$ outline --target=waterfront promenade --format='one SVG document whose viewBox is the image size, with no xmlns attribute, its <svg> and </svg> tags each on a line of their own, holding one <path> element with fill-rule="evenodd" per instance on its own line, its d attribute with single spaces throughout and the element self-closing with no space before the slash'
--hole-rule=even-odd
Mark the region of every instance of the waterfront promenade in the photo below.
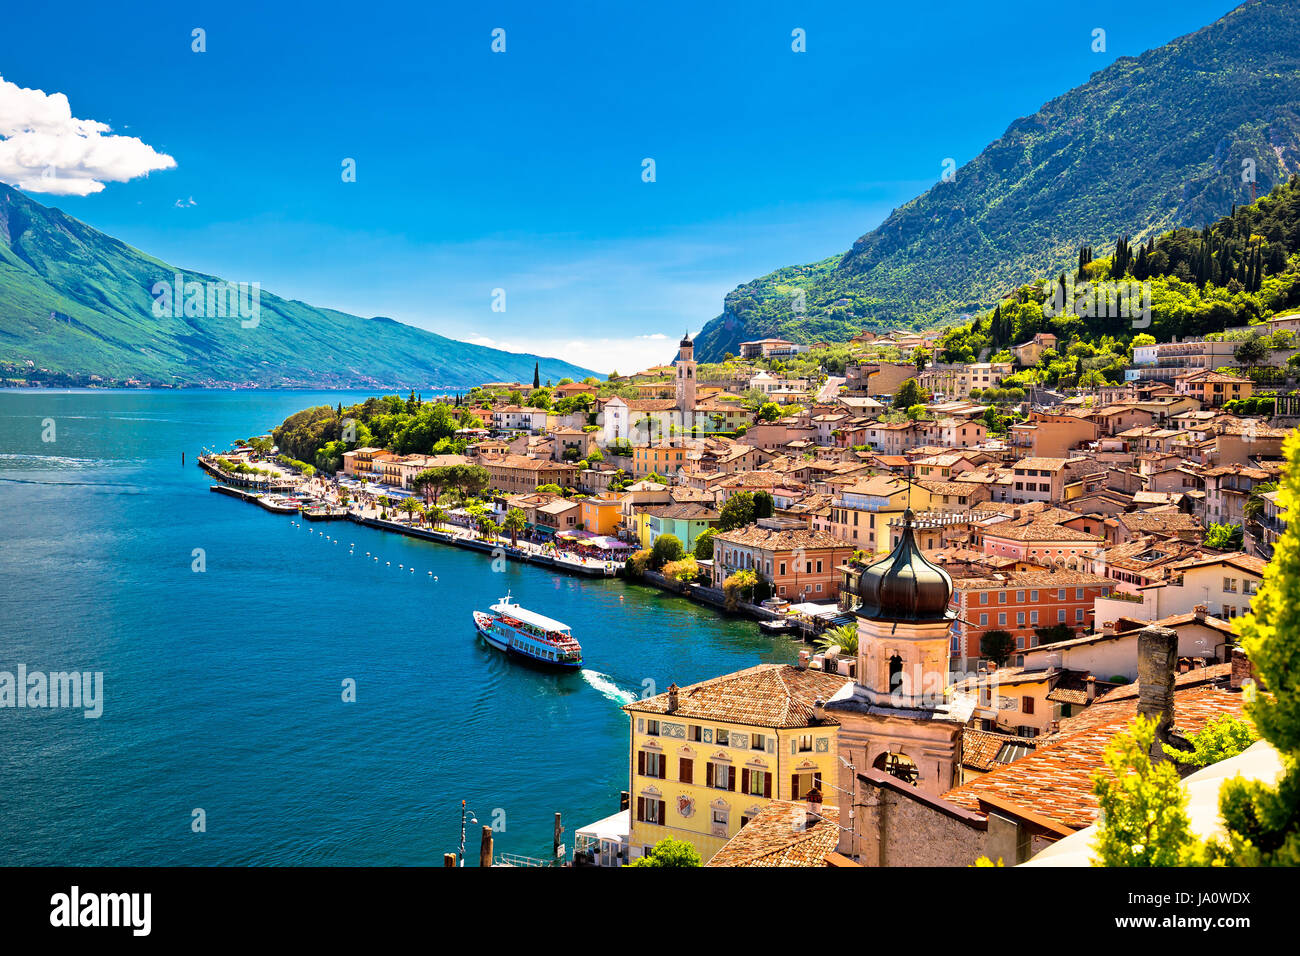
<svg viewBox="0 0 1300 956">
<path fill-rule="evenodd" d="M 331 478 L 301 476 L 269 461 L 261 464 L 278 472 L 266 483 L 279 491 L 345 510 L 347 519 L 367 527 L 480 552 L 496 558 L 548 567 L 571 574 L 589 577 L 622 576 L 625 562 L 595 558 L 561 546 L 560 542 L 522 534 L 513 545 L 507 535 L 488 540 L 469 524 L 469 517 L 454 508 L 449 514 L 449 521 L 435 525 L 400 519 L 396 503 L 405 497 L 420 497 L 406 489 Z M 784 615 L 748 602 L 730 606 L 720 590 L 699 585 L 682 585 L 648 572 L 639 582 L 725 613 L 739 614 L 760 621 L 781 621 Z M 212 488 L 256 504 L 262 496 L 258 491 L 216 485 Z M 225 482 L 226 475 L 201 458 L 198 464 L 215 477 Z M 814 635 L 792 627 L 790 636 L 804 641 Z M 390 500 L 387 508 L 380 504 L 381 497 Z"/>
<path fill-rule="evenodd" d="M 362 487 L 357 483 L 295 474 L 272 462 L 262 462 L 259 466 L 276 472 L 274 477 L 264 477 L 261 484 L 246 476 L 227 472 L 202 456 L 197 461 L 203 469 L 223 483 L 212 488 L 251 502 L 259 501 L 263 488 L 279 494 L 299 496 L 333 508 L 344 508 L 347 519 L 370 527 L 504 557 L 512 560 L 548 566 L 571 573 L 587 576 L 615 576 L 623 569 L 623 561 L 601 559 L 532 535 L 521 536 L 513 544 L 507 535 L 489 540 L 467 525 L 468 518 L 453 511 L 448 522 L 434 525 L 399 519 L 394 504 L 403 497 L 417 497 L 407 490 L 381 485 Z M 385 497 L 392 503 L 386 508 L 379 502 Z"/>
</svg>

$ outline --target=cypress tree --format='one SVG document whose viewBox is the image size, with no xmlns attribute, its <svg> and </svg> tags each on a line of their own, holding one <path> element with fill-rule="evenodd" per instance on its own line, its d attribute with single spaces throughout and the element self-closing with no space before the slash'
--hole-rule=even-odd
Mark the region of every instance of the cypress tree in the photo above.
<svg viewBox="0 0 1300 956">
<path fill-rule="evenodd" d="M 535 367 L 533 381 L 533 388 L 536 389 L 540 387 L 539 363 L 535 363 Z"/>
</svg>

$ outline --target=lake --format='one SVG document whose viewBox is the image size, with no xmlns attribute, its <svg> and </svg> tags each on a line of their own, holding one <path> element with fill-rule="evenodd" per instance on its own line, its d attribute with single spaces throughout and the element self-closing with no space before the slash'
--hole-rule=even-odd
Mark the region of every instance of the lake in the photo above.
<svg viewBox="0 0 1300 956">
<path fill-rule="evenodd" d="M 580 579 L 513 562 L 494 572 L 490 556 L 338 522 L 295 528 L 294 520 L 208 490 L 211 481 L 193 463 L 199 453 L 269 429 L 302 407 L 363 399 L 366 393 L 233 391 L 0 391 L 0 670 L 103 672 L 103 716 L 88 720 L 81 709 L 0 708 L 0 865 L 436 865 L 459 844 L 462 798 L 480 823 L 497 825 L 496 850 L 541 857 L 549 855 L 554 812 L 562 812 L 570 851 L 574 829 L 618 810 L 618 791 L 627 788 L 628 721 L 620 706 L 647 688 L 662 690 L 767 661 L 793 660 L 792 643 L 760 634 L 758 626 L 625 581 Z M 509 590 L 525 606 L 568 623 L 583 645 L 587 671 L 552 675 L 515 664 L 477 639 L 469 612 L 486 608 Z M 468 856 L 476 862 L 479 825 L 469 826 Z M 347 680 L 356 681 L 356 702 L 342 701 Z"/>
</svg>

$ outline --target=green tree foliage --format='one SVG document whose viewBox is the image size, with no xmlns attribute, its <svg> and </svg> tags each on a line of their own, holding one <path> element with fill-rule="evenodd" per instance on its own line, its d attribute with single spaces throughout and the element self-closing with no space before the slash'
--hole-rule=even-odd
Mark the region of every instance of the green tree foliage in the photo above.
<svg viewBox="0 0 1300 956">
<path fill-rule="evenodd" d="M 925 403 L 928 399 L 928 395 L 921 387 L 915 378 L 908 378 L 901 383 L 894 397 L 892 405 L 897 409 L 906 409 L 912 406 Z"/>
<path fill-rule="evenodd" d="M 756 588 L 760 582 L 759 576 L 752 570 L 745 569 L 734 572 L 723 581 L 724 602 L 729 609 L 735 609 L 741 600 L 752 599 Z"/>
<path fill-rule="evenodd" d="M 666 838 L 656 843 L 651 853 L 629 864 L 634 867 L 701 867 L 702 858 L 694 846 L 686 841 L 670 838 Z"/>
<path fill-rule="evenodd" d="M 856 623 L 847 623 L 828 630 L 815 644 L 824 651 L 835 645 L 841 648 L 842 656 L 851 657 L 856 656 L 858 649 L 858 632 Z"/>
<path fill-rule="evenodd" d="M 1041 644 L 1053 644 L 1072 639 L 1076 636 L 1074 631 L 1067 624 L 1059 623 L 1045 627 L 1033 628 Z"/>
<path fill-rule="evenodd" d="M 771 494 L 765 491 L 758 491 L 753 493 L 754 516 L 755 520 L 773 516 L 775 508 L 774 500 Z"/>
<path fill-rule="evenodd" d="M 1180 785 L 1178 772 L 1170 761 L 1153 762 L 1151 753 L 1158 723 L 1139 714 L 1131 731 L 1119 735 L 1106 746 L 1104 761 L 1110 773 L 1098 771 L 1093 774 L 1093 791 L 1099 802 L 1101 820 L 1093 846 L 1096 864 L 1111 867 L 1167 867 L 1193 864 L 1196 856 L 1196 841 L 1187 812 L 1187 795 Z"/>
<path fill-rule="evenodd" d="M 517 547 L 519 534 L 526 530 L 527 522 L 526 514 L 520 507 L 510 507 L 501 526 L 510 534 L 512 547 Z"/>
<path fill-rule="evenodd" d="M 671 534 L 664 534 L 657 538 L 651 550 L 651 567 L 657 569 L 661 568 L 667 563 L 681 560 L 685 555 L 684 548 L 679 538 Z"/>
<path fill-rule="evenodd" d="M 1210 845 L 1210 861 L 1238 865 L 1300 865 L 1300 641 L 1295 640 L 1300 631 L 1300 522 L 1291 522 L 1278 542 L 1250 612 L 1234 624 L 1264 693 L 1253 693 L 1247 704 L 1247 714 L 1263 737 L 1284 757 L 1283 775 L 1276 785 L 1230 780 L 1222 788 L 1220 808 L 1228 832 L 1225 838 Z M 1292 433 L 1283 445 L 1286 463 L 1278 495 L 1280 509 L 1295 515 L 1300 504 L 1300 434 Z"/>
<path fill-rule="evenodd" d="M 641 577 L 650 566 L 652 557 L 652 553 L 650 549 L 640 549 L 633 553 L 628 559 L 625 565 L 625 570 L 634 577 Z"/>
<path fill-rule="evenodd" d="M 458 428 L 481 426 L 482 422 L 467 409 L 441 403 L 429 403 L 391 395 L 371 398 L 347 408 L 320 406 L 303 410 L 290 416 L 272 432 L 272 437 L 282 452 L 294 458 L 317 463 L 332 472 L 341 465 L 342 452 L 357 447 L 378 445 L 399 454 L 460 454 L 464 452 L 466 441 L 455 434 Z"/>
<path fill-rule="evenodd" d="M 718 530 L 723 531 L 729 531 L 753 523 L 756 519 L 754 493 L 742 491 L 731 495 L 721 509 Z"/>
<path fill-rule="evenodd" d="M 1260 338 L 1253 337 L 1240 343 L 1234 350 L 1234 358 L 1238 364 L 1245 366 L 1254 366 L 1263 363 L 1267 355 L 1268 350 Z"/>
<path fill-rule="evenodd" d="M 990 659 L 999 667 L 1003 666 L 1016 650 L 1015 640 L 1011 634 L 1005 630 L 994 629 L 986 631 L 981 635 L 979 647 L 981 656 Z"/>
<path fill-rule="evenodd" d="M 1246 521 L 1257 521 L 1263 516 L 1265 502 L 1264 495 L 1277 490 L 1277 482 L 1273 481 L 1255 483 L 1251 488 L 1247 500 L 1243 508 L 1243 516 Z"/>
<path fill-rule="evenodd" d="M 1243 529 L 1240 525 L 1211 523 L 1206 531 L 1204 541 L 1206 547 L 1218 550 L 1229 551 L 1236 551 L 1241 549 L 1244 537 Z"/>
<path fill-rule="evenodd" d="M 697 535 L 693 551 L 695 558 L 699 561 L 712 560 L 714 551 L 714 537 L 716 533 L 716 529 L 710 528 Z"/>
<path fill-rule="evenodd" d="M 699 570 L 696 560 L 693 555 L 688 555 L 680 559 L 668 562 L 661 568 L 661 572 L 665 578 L 683 584 L 695 581 L 699 575 Z"/>
<path fill-rule="evenodd" d="M 1211 720 L 1201 730 L 1187 738 L 1193 746 L 1193 751 L 1182 751 L 1164 744 L 1164 752 L 1175 762 L 1196 768 L 1201 768 L 1238 755 L 1258 739 L 1259 735 L 1249 722 L 1225 714 Z"/>
</svg>

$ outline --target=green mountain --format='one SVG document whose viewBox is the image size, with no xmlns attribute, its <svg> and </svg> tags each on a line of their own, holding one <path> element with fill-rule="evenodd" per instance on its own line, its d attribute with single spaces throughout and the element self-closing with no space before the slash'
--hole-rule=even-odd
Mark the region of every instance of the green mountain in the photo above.
<svg viewBox="0 0 1300 956">
<path fill-rule="evenodd" d="M 41 368 L 73 378 L 96 375 L 108 380 L 134 379 L 157 384 L 407 388 L 464 387 L 487 381 L 531 381 L 538 362 L 542 379 L 585 378 L 592 372 L 561 360 L 503 351 L 456 341 L 381 316 L 369 319 L 280 298 L 259 289 L 255 321 L 228 307 L 223 318 L 204 301 L 203 315 L 185 316 L 184 293 L 158 315 L 157 283 L 172 285 L 178 272 L 186 283 L 223 283 L 219 278 L 170 266 L 0 183 L 0 378 L 42 377 Z M 251 289 L 242 302 L 252 307 Z"/>
<path fill-rule="evenodd" d="M 741 341 L 775 335 L 796 341 L 843 340 L 863 328 L 927 327 L 987 309 L 1028 275 L 1055 273 L 1075 262 L 1080 245 L 1108 246 L 1121 233 L 1140 240 L 1178 226 L 1209 224 L 1254 197 L 1242 174 L 1253 167 L 1257 194 L 1263 195 L 1300 168 L 1300 4 L 1293 0 L 1250 0 L 1207 27 L 1136 57 L 1121 58 L 1077 87 L 1017 121 L 956 174 L 895 211 L 845 253 L 813 264 L 784 268 L 739 287 L 726 296 L 723 313 L 708 323 L 695 341 L 697 358 L 716 362 Z M 797 312 L 800 290 L 807 304 Z"/>
</svg>

